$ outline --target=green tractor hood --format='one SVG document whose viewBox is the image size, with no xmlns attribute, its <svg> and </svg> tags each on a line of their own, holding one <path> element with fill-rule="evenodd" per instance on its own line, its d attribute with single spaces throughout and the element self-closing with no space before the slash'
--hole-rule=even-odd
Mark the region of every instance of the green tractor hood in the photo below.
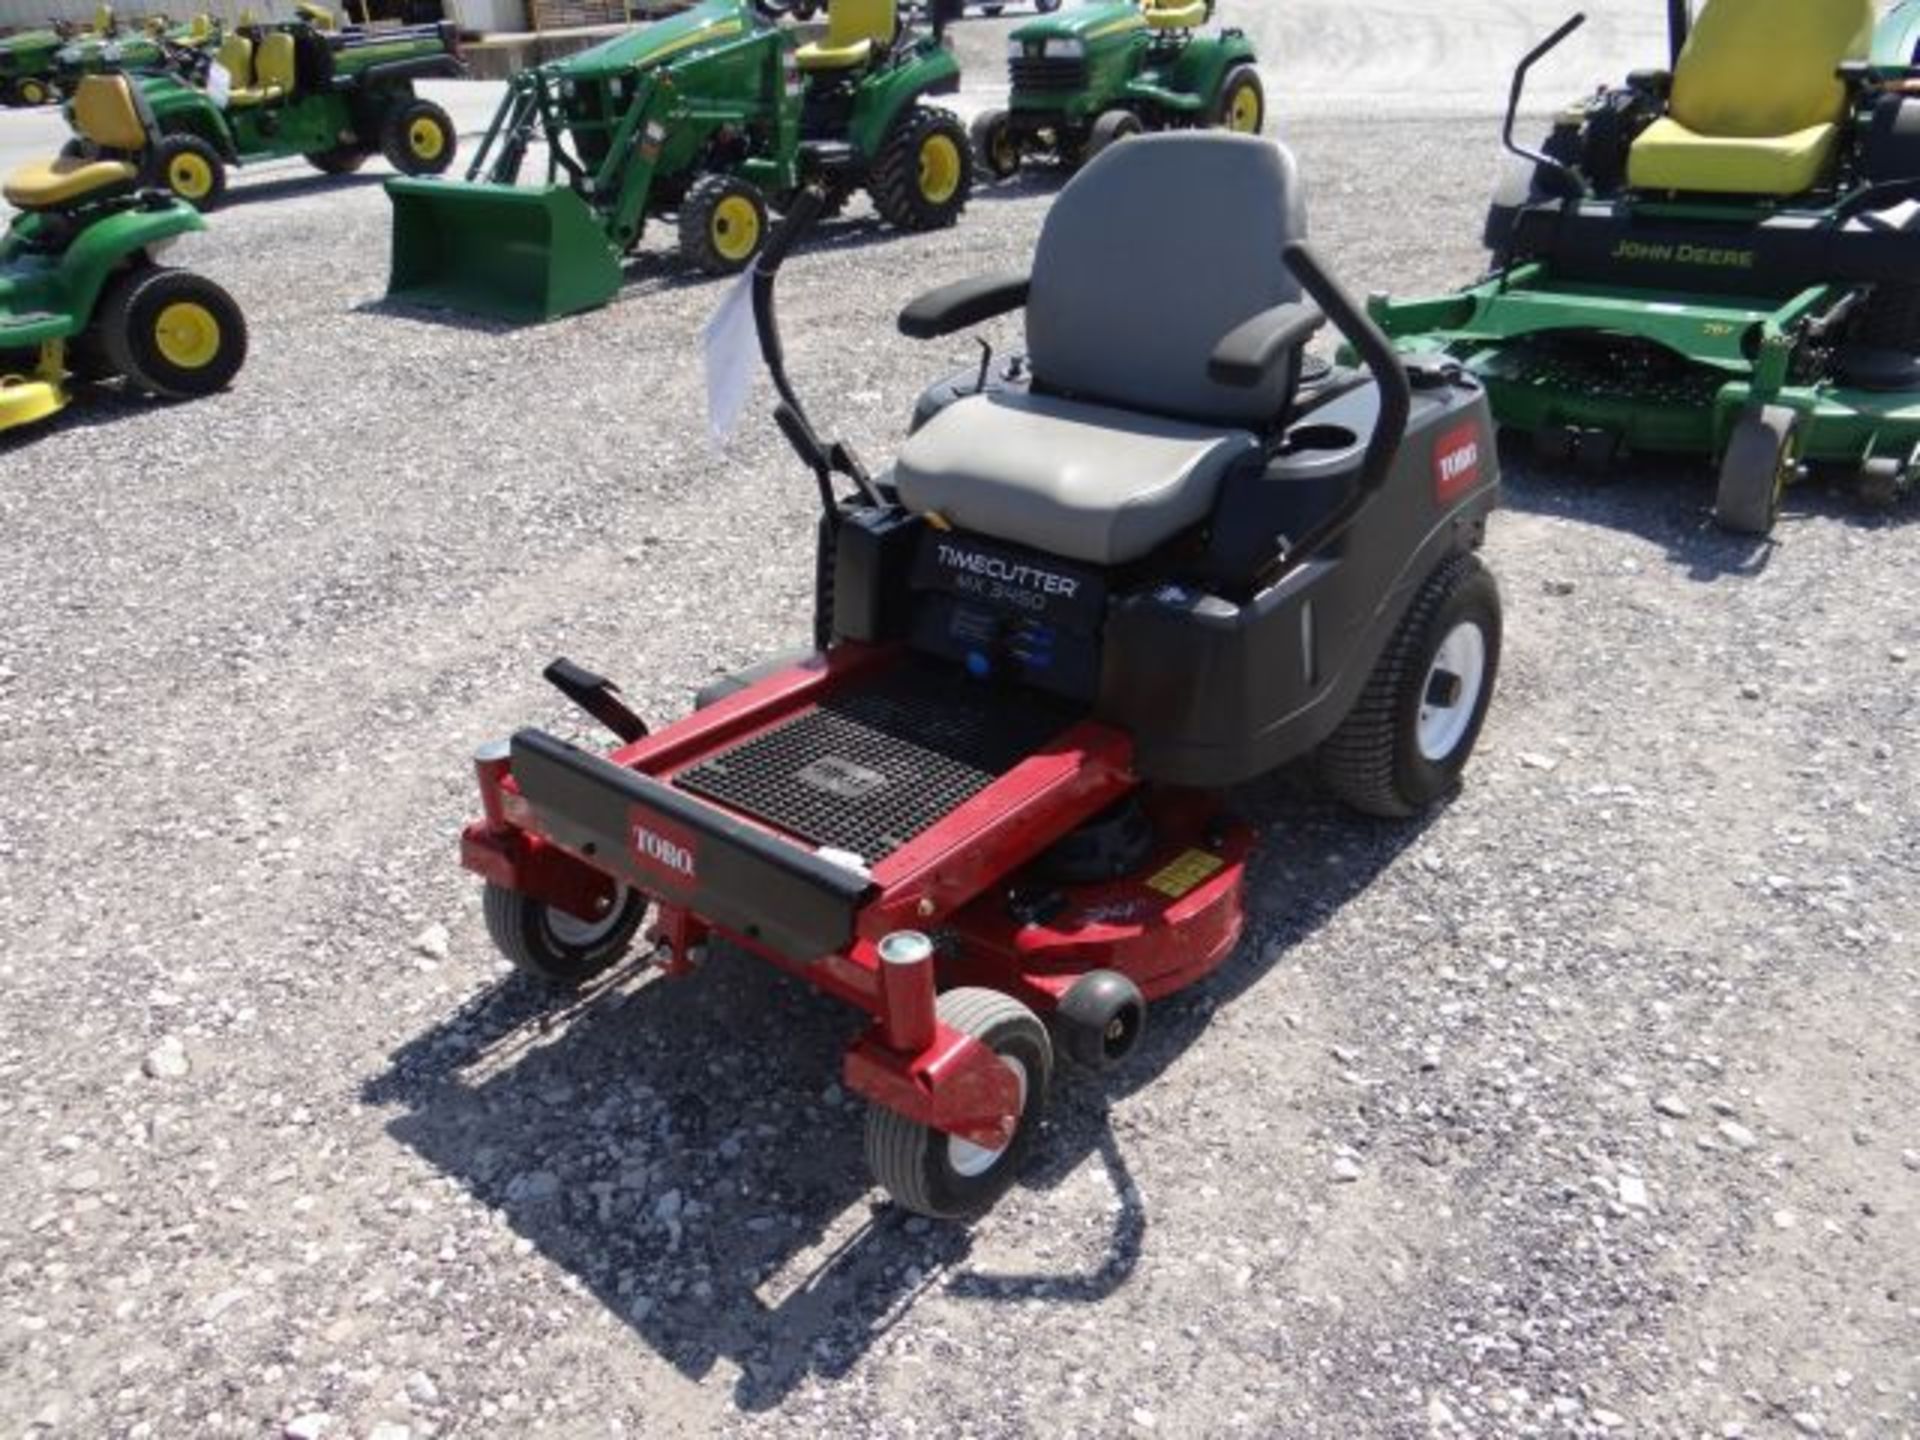
<svg viewBox="0 0 1920 1440">
<path fill-rule="evenodd" d="M 745 0 L 707 0 L 703 3 L 670 18 L 651 23 L 545 67 L 546 73 L 556 79 L 599 80 L 652 68 L 693 54 L 708 46 L 738 39 L 759 23 Z"/>
<path fill-rule="evenodd" d="M 1146 20 L 1138 6 L 1125 0 L 1112 0 L 1112 3 L 1092 3 L 1068 7 L 1052 15 L 1033 20 L 1013 30 L 1010 39 L 1031 50 L 1051 40 L 1077 40 L 1090 50 L 1102 44 L 1125 43 L 1146 28 Z"/>
<path fill-rule="evenodd" d="M 19 33 L 0 41 L 0 74 L 13 73 L 16 69 L 23 73 L 34 73 L 50 64 L 53 56 L 65 43 L 57 33 L 51 30 L 36 30 Z"/>
</svg>

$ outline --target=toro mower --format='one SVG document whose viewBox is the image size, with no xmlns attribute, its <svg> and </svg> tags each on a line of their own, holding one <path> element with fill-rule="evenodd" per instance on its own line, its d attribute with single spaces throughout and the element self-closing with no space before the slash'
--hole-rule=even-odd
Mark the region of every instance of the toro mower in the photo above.
<svg viewBox="0 0 1920 1440">
<path fill-rule="evenodd" d="M 1096 1069 L 1123 1061 L 1139 1043 L 1151 1003 L 1211 973 L 1239 938 L 1251 834 L 1220 792 L 1312 754 L 1336 793 L 1373 815 L 1411 816 L 1450 791 L 1474 747 L 1495 682 L 1502 634 L 1498 591 L 1476 552 L 1499 484 L 1481 387 L 1455 365 L 1400 359 L 1307 249 L 1292 157 L 1259 138 L 1152 136 L 1105 154 L 1070 182 L 1045 222 L 1031 273 L 960 282 L 916 299 L 900 317 L 909 337 L 939 338 L 1024 308 L 1030 357 L 932 388 L 892 468 L 871 475 L 844 444 L 822 442 L 785 373 L 773 299 L 779 264 L 838 184 L 809 185 L 750 282 L 762 353 L 780 398 L 775 418 L 819 489 L 816 653 L 710 686 L 690 716 L 653 734 L 606 679 L 559 660 L 546 676 L 621 741 L 605 755 L 526 729 L 476 758 L 483 817 L 463 833 L 462 861 L 486 880 L 484 915 L 500 951 L 539 980 L 575 987 L 617 962 L 642 926 L 668 974 L 696 969 L 716 938 L 748 950 L 872 1016 L 844 1061 L 847 1084 L 871 1102 L 865 1151 L 875 1177 L 903 1207 L 940 1217 L 981 1211 L 1011 1184 L 1037 1129 L 1056 1049 Z M 1328 316 L 1364 355 L 1365 371 L 1334 369 L 1304 353 Z"/>
<path fill-rule="evenodd" d="M 403 174 L 437 174 L 451 164 L 457 143 L 454 123 L 442 107 L 415 94 L 416 79 L 463 75 L 456 29 L 451 23 L 375 29 L 334 27 L 327 12 L 306 6 L 296 19 L 263 26 L 243 26 L 226 33 L 215 50 L 169 45 L 177 72 L 143 76 L 138 83 L 162 133 L 154 173 L 178 196 L 206 212 L 224 198 L 227 166 L 298 155 L 326 175 L 352 173 L 378 152 Z"/>
<path fill-rule="evenodd" d="M 191 207 L 141 183 L 156 136 L 133 83 L 123 75 L 95 75 L 80 79 L 73 97 L 73 119 L 91 152 L 20 168 L 4 181 L 4 199 L 20 211 L 0 240 L 0 431 L 48 417 L 66 406 L 69 379 L 102 380 L 118 376 L 130 387 L 167 399 L 186 399 L 222 389 L 242 367 L 248 343 L 242 312 L 222 288 L 194 273 L 155 264 L 162 247 L 206 224 Z"/>
<path fill-rule="evenodd" d="M 1913 486 L 1920 444 L 1920 202 L 1920 69 L 1913 68 L 1920 7 L 1900 5 L 1876 28 L 1875 0 L 1709 0 L 1695 20 L 1685 0 L 1670 0 L 1671 70 L 1641 72 L 1564 113 L 1538 150 L 1514 143 L 1514 119 L 1529 68 L 1583 23 L 1577 15 L 1525 58 L 1515 74 L 1504 137 L 1517 162 L 1488 214 L 1493 272 L 1468 290 L 1438 299 L 1375 302 L 1373 318 L 1405 347 L 1451 353 L 1485 384 L 1500 423 L 1532 434 L 1549 455 L 1601 468 L 1623 450 L 1693 453 L 1718 463 L 1715 519 L 1730 531 L 1763 536 L 1775 525 L 1784 487 L 1814 463 L 1854 477 L 1867 499 L 1888 504 Z"/>
<path fill-rule="evenodd" d="M 1015 29 L 1009 40 L 1010 108 L 983 112 L 973 123 L 971 136 L 979 165 L 995 179 L 1012 178 L 1029 155 L 1048 155 L 1071 169 L 1116 141 L 1148 131 L 1211 126 L 1257 135 L 1265 122 L 1266 102 L 1251 43 L 1238 28 L 1202 36 L 1197 29 L 1212 19 L 1213 0 L 1115 0 L 1081 5 Z"/>
<path fill-rule="evenodd" d="M 770 229 L 767 210 L 795 194 L 801 143 L 837 145 L 844 153 L 840 185 L 867 188 L 882 218 L 901 229 L 926 230 L 954 224 L 969 196 L 972 172 L 965 131 L 956 117 L 923 101 L 958 88 L 958 64 L 942 41 L 942 9 L 927 34 L 903 24 L 897 0 L 831 0 L 824 38 L 797 47 L 784 0 L 705 0 L 691 9 L 560 62 L 516 76 L 462 184 L 388 182 L 395 211 L 390 295 L 398 300 L 525 321 L 551 318 L 606 304 L 621 288 L 623 259 L 639 244 L 647 219 L 672 214 L 682 255 L 708 274 L 736 273 L 753 261 Z M 545 184 L 516 186 L 530 148 L 545 149 Z"/>
</svg>

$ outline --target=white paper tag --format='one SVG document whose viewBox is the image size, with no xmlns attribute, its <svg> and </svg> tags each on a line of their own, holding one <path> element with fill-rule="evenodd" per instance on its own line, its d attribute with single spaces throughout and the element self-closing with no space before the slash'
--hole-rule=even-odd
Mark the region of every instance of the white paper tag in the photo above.
<svg viewBox="0 0 1920 1440">
<path fill-rule="evenodd" d="M 231 73 L 220 63 L 216 61 L 209 66 L 205 90 L 208 96 L 216 108 L 225 109 L 229 101 L 231 90 Z"/>
<path fill-rule="evenodd" d="M 708 395 L 709 434 L 716 446 L 724 451 L 749 401 L 760 361 L 751 297 L 753 273 L 751 267 L 729 289 L 704 330 L 704 355 Z"/>
</svg>

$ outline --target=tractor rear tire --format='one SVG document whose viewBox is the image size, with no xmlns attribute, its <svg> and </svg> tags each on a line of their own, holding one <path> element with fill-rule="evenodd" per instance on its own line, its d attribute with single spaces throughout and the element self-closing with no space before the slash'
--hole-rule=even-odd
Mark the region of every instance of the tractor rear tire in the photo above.
<svg viewBox="0 0 1920 1440">
<path fill-rule="evenodd" d="M 203 213 L 212 212 L 223 203 L 226 187 L 225 162 L 212 144 L 197 135 L 173 134 L 162 138 L 154 150 L 152 161 L 154 182 Z"/>
<path fill-rule="evenodd" d="M 96 308 L 94 325 L 110 367 L 137 388 L 171 401 L 207 396 L 228 386 L 244 364 L 248 346 L 247 324 L 237 304 L 220 285 L 190 271 L 145 265 L 115 278 Z"/>
<path fill-rule="evenodd" d="M 1443 562 L 1420 588 L 1373 670 L 1355 706 L 1317 753 L 1317 766 L 1323 786 L 1352 809 L 1379 818 L 1409 818 L 1453 791 L 1477 741 L 1495 687 L 1501 650 L 1502 616 L 1498 584 L 1476 554 L 1464 553 Z"/>
<path fill-rule="evenodd" d="M 616 890 L 609 914 L 596 921 L 582 920 L 514 890 L 488 883 L 483 896 L 483 913 L 490 938 L 500 953 L 520 972 L 545 985 L 563 989 L 578 989 L 625 957 L 645 915 L 648 903 L 639 893 L 623 886 Z"/>
<path fill-rule="evenodd" d="M 428 100 L 413 98 L 396 105 L 388 113 L 381 129 L 380 148 L 386 159 L 397 171 L 408 176 L 436 175 L 444 172 L 453 161 L 457 148 L 457 131 L 449 114 L 440 106 Z"/>
<path fill-rule="evenodd" d="M 1214 126 L 1231 132 L 1258 136 L 1264 130 L 1267 112 L 1264 87 L 1254 66 L 1242 64 L 1231 69 L 1224 78 L 1215 111 Z"/>
<path fill-rule="evenodd" d="M 1095 121 L 1079 163 L 1089 163 L 1114 144 L 1142 133 L 1144 127 L 1138 116 L 1126 110 L 1109 110 L 1100 114 Z"/>
<path fill-rule="evenodd" d="M 995 181 L 1009 180 L 1019 173 L 1024 159 L 1020 142 L 1012 133 L 1009 116 L 1007 111 L 995 109 L 983 112 L 972 122 L 969 135 L 977 168 Z"/>
<path fill-rule="evenodd" d="M 1720 527 L 1732 533 L 1760 537 L 1769 535 L 1778 520 L 1785 488 L 1797 471 L 1800 442 L 1798 414 L 1788 407 L 1766 405 L 1743 412 L 1730 437 L 1720 463 L 1713 518 Z"/>
<path fill-rule="evenodd" d="M 766 200 L 758 188 L 737 176 L 710 173 L 695 181 L 680 206 L 678 224 L 681 253 L 704 273 L 719 276 L 739 273 L 752 263 L 764 245 L 769 228 Z"/>
<path fill-rule="evenodd" d="M 957 222 L 970 197 L 974 168 L 972 149 L 967 132 L 955 115 L 937 107 L 913 105 L 898 123 L 878 154 L 869 187 L 875 207 L 885 221 L 902 230 L 927 231 L 949 227 Z"/>
<path fill-rule="evenodd" d="M 374 153 L 361 144 L 350 143 L 336 146 L 328 150 L 308 154 L 305 158 L 308 164 L 321 173 L 336 176 L 352 174 L 361 169 Z"/>
<path fill-rule="evenodd" d="M 990 988 L 958 988 L 937 997 L 937 1017 L 942 1024 L 968 1034 L 996 1053 L 1021 1082 L 1021 1111 L 1013 1134 L 1001 1150 L 988 1150 L 935 1130 L 877 1103 L 868 1110 L 864 1152 L 874 1179 L 902 1208 L 936 1219 L 960 1219 L 982 1214 L 1014 1184 L 1031 1149 L 1051 1079 L 1054 1053 L 1043 1022 L 1021 1002 Z"/>
</svg>

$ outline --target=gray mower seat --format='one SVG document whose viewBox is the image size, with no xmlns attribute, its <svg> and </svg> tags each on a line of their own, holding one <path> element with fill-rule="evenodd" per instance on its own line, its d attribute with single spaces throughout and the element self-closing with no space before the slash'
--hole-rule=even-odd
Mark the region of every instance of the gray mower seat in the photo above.
<svg viewBox="0 0 1920 1440">
<path fill-rule="evenodd" d="M 1214 507 L 1221 479 L 1237 460 L 1254 454 L 1288 409 L 1296 377 L 1293 366 L 1263 385 L 1233 388 L 1210 378 L 1208 363 L 1221 339 L 1263 311 L 1299 300 L 1299 288 L 1281 258 L 1286 244 L 1304 237 L 1304 216 L 1291 155 L 1272 141 L 1221 133 L 1183 133 L 1129 139 L 1103 152 L 1063 190 L 1045 221 L 1035 258 L 1025 316 L 1033 390 L 971 396 L 948 407 L 912 437 L 897 457 L 893 478 L 903 503 L 915 513 L 935 512 L 956 527 L 1090 564 L 1111 565 L 1138 559 L 1205 519 Z"/>
</svg>

